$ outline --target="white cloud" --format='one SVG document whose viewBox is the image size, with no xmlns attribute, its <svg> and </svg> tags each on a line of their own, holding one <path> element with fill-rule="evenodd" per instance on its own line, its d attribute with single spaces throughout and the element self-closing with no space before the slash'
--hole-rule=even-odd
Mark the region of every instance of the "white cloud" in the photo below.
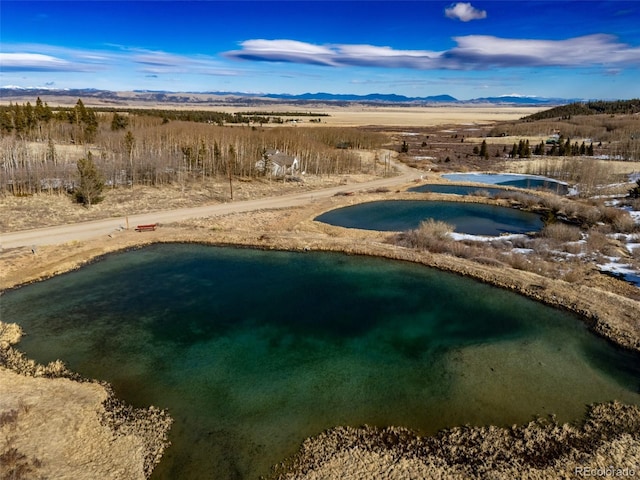
<svg viewBox="0 0 640 480">
<path fill-rule="evenodd" d="M 0 53 L 0 65 L 3 72 L 36 72 L 40 71 L 73 72 L 123 71 L 138 72 L 145 74 L 194 74 L 220 76 L 235 76 L 242 72 L 237 69 L 233 69 L 211 56 L 199 55 L 179 55 L 166 52 L 124 47 L 120 45 L 110 45 L 110 49 L 98 50 L 78 49 L 40 44 L 7 44 L 2 47 L 6 53 Z"/>
<path fill-rule="evenodd" d="M 472 20 L 476 20 L 483 19 L 487 17 L 487 11 L 477 9 L 470 4 L 472 3 L 467 3 L 459 2 L 445 9 L 445 16 L 449 18 L 459 20 L 463 22 L 467 22 Z"/>
<path fill-rule="evenodd" d="M 46 70 L 56 70 L 54 71 L 65 70 L 71 66 L 70 62 L 50 55 L 34 53 L 0 53 L 0 64 L 3 70 L 37 71 Z"/>
<path fill-rule="evenodd" d="M 241 42 L 242 50 L 230 52 L 227 52 L 226 56 L 239 59 L 277 62 L 300 63 L 334 66 L 339 65 L 335 61 L 336 56 L 334 51 L 329 47 L 311 44 L 293 40 L 275 40 L 253 39 Z"/>
<path fill-rule="evenodd" d="M 512 39 L 475 35 L 454 38 L 458 45 L 446 54 L 452 65 L 458 64 L 460 68 L 518 67 L 547 66 L 568 67 L 621 66 L 636 67 L 640 66 L 640 48 L 633 48 L 618 42 L 613 35 L 595 34 L 563 40 L 546 40 Z"/>
<path fill-rule="evenodd" d="M 317 45 L 289 40 L 272 40 L 258 39 L 241 42 L 242 49 L 223 53 L 225 57 L 246 60 L 308 64 L 330 66 L 376 66 L 386 68 L 419 68 L 426 69 L 434 66 L 433 61 L 439 57 L 440 52 L 436 52 L 421 50 L 396 50 L 386 46 L 336 44 L 338 45 Z"/>
<path fill-rule="evenodd" d="M 613 35 L 596 34 L 562 40 L 513 39 L 482 35 L 453 37 L 458 45 L 448 51 L 440 52 L 425 50 L 397 50 L 387 46 L 334 44 L 330 45 L 316 45 L 290 40 L 249 40 L 241 43 L 242 49 L 223 53 L 226 57 L 244 60 L 318 65 L 338 67 L 349 66 L 392 68 L 403 68 L 421 70 L 441 69 L 446 70 L 481 70 L 496 67 L 576 67 L 580 68 L 603 67 L 627 67 L 640 68 L 640 48 L 621 43 Z"/>
</svg>

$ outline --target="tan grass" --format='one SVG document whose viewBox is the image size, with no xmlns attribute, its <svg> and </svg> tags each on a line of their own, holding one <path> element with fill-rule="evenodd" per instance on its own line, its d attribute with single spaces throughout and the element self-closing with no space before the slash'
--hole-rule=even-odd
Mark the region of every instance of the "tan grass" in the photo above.
<svg viewBox="0 0 640 480">
<path fill-rule="evenodd" d="M 422 221 L 417 229 L 410 230 L 404 234 L 404 243 L 409 246 L 423 250 L 442 253 L 449 250 L 449 248 L 454 242 L 447 237 L 454 230 L 454 226 L 450 225 L 445 222 L 432 219 L 425 220 L 427 221 Z"/>
<path fill-rule="evenodd" d="M 542 237 L 559 242 L 574 242 L 581 239 L 581 233 L 579 228 L 561 223 L 554 223 L 550 224 L 547 224 L 540 233 Z"/>
</svg>

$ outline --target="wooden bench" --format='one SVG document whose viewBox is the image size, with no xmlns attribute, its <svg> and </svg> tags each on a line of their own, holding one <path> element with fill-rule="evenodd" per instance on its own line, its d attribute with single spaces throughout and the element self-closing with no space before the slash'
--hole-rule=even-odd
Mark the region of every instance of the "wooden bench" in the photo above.
<svg viewBox="0 0 640 480">
<path fill-rule="evenodd" d="M 139 232 L 148 231 L 155 231 L 158 225 L 157 222 L 156 224 L 140 225 L 138 225 L 135 229 L 135 231 Z"/>
</svg>

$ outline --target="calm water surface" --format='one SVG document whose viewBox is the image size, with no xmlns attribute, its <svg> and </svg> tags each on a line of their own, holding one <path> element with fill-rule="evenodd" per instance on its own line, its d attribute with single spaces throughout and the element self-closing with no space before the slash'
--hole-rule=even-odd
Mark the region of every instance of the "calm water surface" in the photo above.
<svg viewBox="0 0 640 480">
<path fill-rule="evenodd" d="M 253 479 L 296 450 L 303 439 L 335 425 L 405 425 L 427 434 L 458 423 L 508 425 L 527 422 L 534 416 L 555 413 L 561 421 L 579 420 L 588 403 L 613 400 L 639 404 L 640 358 L 616 349 L 588 332 L 578 318 L 493 287 L 412 264 L 336 254 L 270 252 L 188 245 L 161 245 L 110 256 L 78 271 L 6 293 L 2 298 L 2 320 L 19 322 L 27 333 L 19 347 L 41 362 L 62 358 L 73 371 L 111 382 L 118 396 L 137 406 L 154 405 L 169 409 L 175 420 L 170 436 L 173 442 L 153 477 L 159 479 Z"/>
<path fill-rule="evenodd" d="M 401 231 L 417 228 L 422 221 L 430 218 L 454 225 L 456 232 L 477 235 L 495 236 L 506 233 L 518 234 L 541 230 L 543 223 L 539 215 L 510 208 L 478 203 L 471 203 L 440 201 L 407 200 L 386 200 L 359 204 L 332 210 L 318 216 L 314 220 L 342 227 L 384 231 Z"/>
<path fill-rule="evenodd" d="M 476 186 L 441 184 L 425 184 L 414 187 L 408 189 L 409 192 L 425 192 L 460 195 L 477 195 L 482 196 L 486 193 L 490 198 L 500 194 L 508 193 L 510 191 L 500 188 L 482 187 Z"/>
<path fill-rule="evenodd" d="M 549 190 L 561 195 L 566 195 L 569 189 L 567 184 L 547 177 L 534 175 L 518 174 L 497 174 L 475 173 L 453 173 L 451 174 L 443 174 L 442 177 L 452 181 L 457 181 L 483 183 L 497 185 L 510 186 L 519 188 Z"/>
</svg>

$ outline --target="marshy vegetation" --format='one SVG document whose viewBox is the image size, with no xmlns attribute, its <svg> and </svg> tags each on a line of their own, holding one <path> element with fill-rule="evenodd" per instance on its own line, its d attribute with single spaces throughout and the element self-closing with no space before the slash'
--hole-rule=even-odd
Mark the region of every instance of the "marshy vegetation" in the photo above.
<svg viewBox="0 0 640 480">
<path fill-rule="evenodd" d="M 379 478 L 393 473 L 394 478 L 457 478 L 474 479 L 493 478 L 497 479 L 528 478 L 570 478 L 584 476 L 607 476 L 634 477 L 638 473 L 637 452 L 640 445 L 640 407 L 613 403 L 589 406 L 585 420 L 581 425 L 560 424 L 553 418 L 539 418 L 525 425 L 503 428 L 494 426 L 482 427 L 465 426 L 443 431 L 432 437 L 422 437 L 410 430 L 396 427 L 378 428 L 366 426 L 358 428 L 340 427 L 332 429 L 304 442 L 300 452 L 275 470 L 273 479 L 290 480 L 302 478 L 330 478 L 350 472 L 365 472 L 372 478 Z"/>
<path fill-rule="evenodd" d="M 587 272 L 593 270 L 595 263 L 607 263 L 607 257 L 622 257 L 634 268 L 640 270 L 640 255 L 637 249 L 628 250 L 616 235 L 635 234 L 640 231 L 640 227 L 627 211 L 605 205 L 602 200 L 579 201 L 551 194 L 535 195 L 506 191 L 493 197 L 508 202 L 512 207 L 537 212 L 545 219 L 545 227 L 537 234 L 500 236 L 492 239 L 467 237 L 455 241 L 451 235 L 456 226 L 430 219 L 421 223 L 419 227 L 391 236 L 389 241 L 401 246 L 438 253 L 442 253 L 488 265 L 503 266 L 528 271 L 552 278 L 560 278 L 570 282 L 584 280 Z"/>
</svg>

